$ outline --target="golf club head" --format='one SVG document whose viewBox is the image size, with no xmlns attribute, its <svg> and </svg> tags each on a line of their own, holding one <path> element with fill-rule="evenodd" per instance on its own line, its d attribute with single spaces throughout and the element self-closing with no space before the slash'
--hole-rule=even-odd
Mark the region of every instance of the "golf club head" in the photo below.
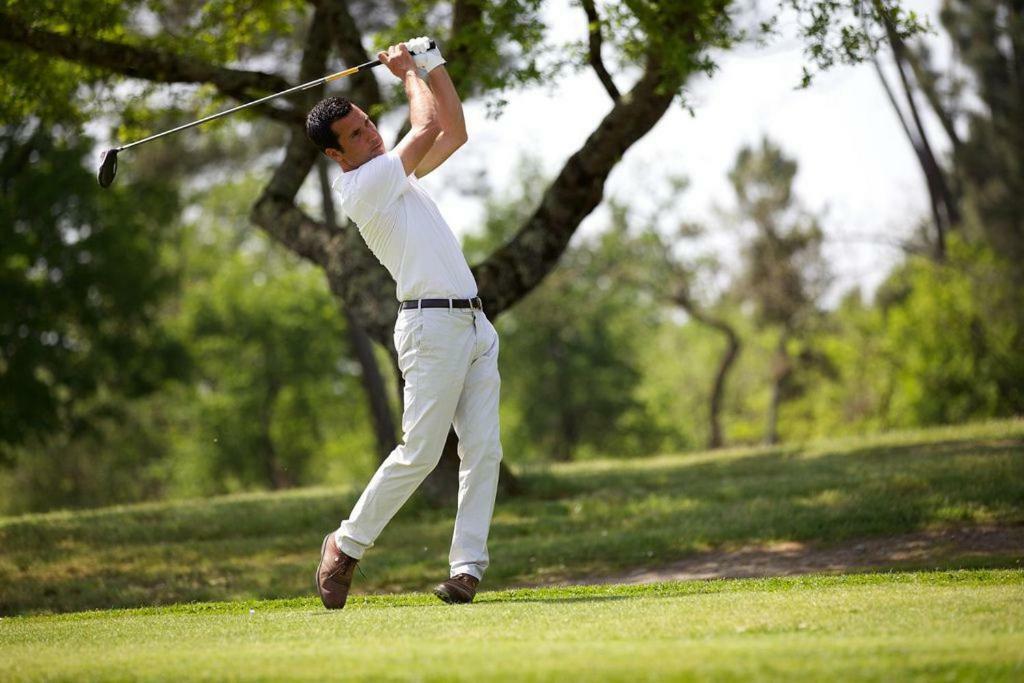
<svg viewBox="0 0 1024 683">
<path fill-rule="evenodd" d="M 103 153 L 100 167 L 97 174 L 97 178 L 100 186 L 105 188 L 111 185 L 115 177 L 117 169 L 117 159 L 118 149 L 109 149 Z"/>
</svg>

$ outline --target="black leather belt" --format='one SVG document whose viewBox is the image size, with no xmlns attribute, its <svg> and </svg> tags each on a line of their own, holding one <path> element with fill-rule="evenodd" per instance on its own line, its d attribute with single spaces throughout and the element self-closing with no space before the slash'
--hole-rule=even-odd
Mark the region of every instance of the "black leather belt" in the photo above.
<svg viewBox="0 0 1024 683">
<path fill-rule="evenodd" d="M 471 299 L 427 299 L 404 301 L 400 303 L 400 310 L 427 308 L 452 308 L 465 309 L 472 308 L 482 310 L 482 301 L 478 296 Z"/>
</svg>

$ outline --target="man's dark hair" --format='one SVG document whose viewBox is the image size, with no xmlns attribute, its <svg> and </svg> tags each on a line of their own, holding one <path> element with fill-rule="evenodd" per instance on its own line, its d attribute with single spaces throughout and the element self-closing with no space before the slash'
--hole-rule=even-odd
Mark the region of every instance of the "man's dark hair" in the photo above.
<svg viewBox="0 0 1024 683">
<path fill-rule="evenodd" d="M 329 97 L 316 104 L 309 112 L 306 119 L 306 136 L 323 152 L 329 149 L 341 150 L 336 133 L 330 128 L 334 122 L 347 116 L 352 111 L 352 103 L 344 97 Z"/>
</svg>

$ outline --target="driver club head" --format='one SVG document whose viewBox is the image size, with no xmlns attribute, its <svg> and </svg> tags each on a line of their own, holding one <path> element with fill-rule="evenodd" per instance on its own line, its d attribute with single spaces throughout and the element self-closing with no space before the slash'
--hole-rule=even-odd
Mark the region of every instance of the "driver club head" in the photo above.
<svg viewBox="0 0 1024 683">
<path fill-rule="evenodd" d="M 115 177 L 117 169 L 117 159 L 118 149 L 109 149 L 103 153 L 100 167 L 97 174 L 97 178 L 100 186 L 105 188 L 111 185 Z"/>
</svg>

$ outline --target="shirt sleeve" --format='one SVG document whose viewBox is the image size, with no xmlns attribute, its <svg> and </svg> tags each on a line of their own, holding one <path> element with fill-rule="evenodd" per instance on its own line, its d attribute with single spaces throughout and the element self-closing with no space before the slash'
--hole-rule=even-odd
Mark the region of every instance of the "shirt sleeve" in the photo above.
<svg viewBox="0 0 1024 683">
<path fill-rule="evenodd" d="M 401 195 L 410 185 L 399 154 L 390 152 L 372 159 L 359 168 L 354 198 L 361 204 L 363 209 L 375 214 L 385 209 Z"/>
</svg>

